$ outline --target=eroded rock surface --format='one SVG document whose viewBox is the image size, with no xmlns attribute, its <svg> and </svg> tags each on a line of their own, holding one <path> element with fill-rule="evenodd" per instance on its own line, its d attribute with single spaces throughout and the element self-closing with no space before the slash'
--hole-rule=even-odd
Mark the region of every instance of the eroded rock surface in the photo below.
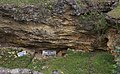
<svg viewBox="0 0 120 74">
<path fill-rule="evenodd" d="M 75 0 L 58 0 L 58 2 L 54 5 L 53 6 L 53 10 L 46 9 L 41 7 L 31 6 L 20 7 L 12 5 L 1 5 L 0 8 L 0 43 L 2 47 L 10 46 L 19 47 L 31 48 L 38 49 L 62 49 L 73 48 L 77 50 L 83 50 L 87 51 L 95 49 L 103 49 L 107 48 L 107 42 L 103 43 L 105 37 L 108 39 L 105 35 L 106 35 L 106 32 L 103 30 L 105 29 L 107 25 L 103 13 L 105 13 L 111 10 L 117 5 L 118 1 L 118 0 L 101 1 L 91 0 L 93 1 L 80 0 L 80 4 Z M 104 22 L 104 26 L 103 24 Z"/>
</svg>

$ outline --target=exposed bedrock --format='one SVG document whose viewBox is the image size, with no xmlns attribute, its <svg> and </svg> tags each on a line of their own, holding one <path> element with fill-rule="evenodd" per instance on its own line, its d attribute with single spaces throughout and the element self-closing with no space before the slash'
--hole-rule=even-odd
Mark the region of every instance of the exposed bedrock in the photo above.
<svg viewBox="0 0 120 74">
<path fill-rule="evenodd" d="M 103 30 L 107 28 L 106 27 L 109 29 L 111 29 L 111 27 L 108 28 L 106 23 L 107 23 L 105 19 L 106 19 L 103 13 L 105 13 L 113 9 L 117 5 L 118 1 L 119 0 L 111 0 L 102 2 L 98 2 L 93 0 L 91 0 L 91 2 L 84 0 L 83 1 L 81 0 L 80 1 L 82 5 L 79 5 L 77 1 L 75 0 L 58 0 L 54 6 L 53 4 L 53 8 L 54 9 L 50 10 L 40 7 L 33 6 L 28 6 L 22 7 L 11 5 L 0 5 L 0 43 L 1 47 L 7 47 L 11 46 L 16 47 L 22 47 L 36 49 L 41 49 L 39 50 L 46 49 L 62 49 L 73 48 L 77 50 L 81 50 L 88 51 L 95 49 L 106 49 L 111 45 L 107 45 L 108 42 L 110 41 L 107 35 L 109 33 Z M 104 22 L 104 26 L 103 24 Z"/>
</svg>

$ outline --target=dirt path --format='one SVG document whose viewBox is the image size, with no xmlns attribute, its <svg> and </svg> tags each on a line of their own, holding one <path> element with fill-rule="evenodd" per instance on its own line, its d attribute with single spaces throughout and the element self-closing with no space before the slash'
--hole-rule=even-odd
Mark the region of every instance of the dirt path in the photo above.
<svg viewBox="0 0 120 74">
<path fill-rule="evenodd" d="M 95 52 L 90 52 L 88 63 L 88 74 L 95 74 L 94 68 L 93 61 L 95 58 L 97 53 Z"/>
</svg>

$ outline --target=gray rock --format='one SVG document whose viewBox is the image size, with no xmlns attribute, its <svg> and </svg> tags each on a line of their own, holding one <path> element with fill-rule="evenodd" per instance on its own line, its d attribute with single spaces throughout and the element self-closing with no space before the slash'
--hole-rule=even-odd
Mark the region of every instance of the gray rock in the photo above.
<svg viewBox="0 0 120 74">
<path fill-rule="evenodd" d="M 10 73 L 10 69 L 7 69 L 0 67 L 0 74 L 9 74 Z"/>
<path fill-rule="evenodd" d="M 61 72 L 57 70 L 54 70 L 50 73 L 53 74 L 63 74 Z"/>
<path fill-rule="evenodd" d="M 35 72 L 34 70 L 33 74 L 44 74 L 36 71 Z"/>
<path fill-rule="evenodd" d="M 21 72 L 21 70 L 19 69 L 12 69 L 10 72 L 10 73 L 15 74 L 20 74 Z"/>
<path fill-rule="evenodd" d="M 29 69 L 22 69 L 21 72 L 21 74 L 33 74 L 31 70 Z"/>
<path fill-rule="evenodd" d="M 28 69 L 22 69 L 18 68 L 14 69 L 9 69 L 0 67 L 0 74 L 43 74 L 43 73 L 36 71 L 35 71 Z"/>
</svg>

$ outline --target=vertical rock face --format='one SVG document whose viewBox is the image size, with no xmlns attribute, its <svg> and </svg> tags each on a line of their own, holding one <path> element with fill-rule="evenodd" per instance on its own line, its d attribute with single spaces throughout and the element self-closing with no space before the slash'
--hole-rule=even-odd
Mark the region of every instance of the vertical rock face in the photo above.
<svg viewBox="0 0 120 74">
<path fill-rule="evenodd" d="M 83 50 L 88 51 L 93 49 L 97 47 L 97 48 L 101 47 L 105 47 L 108 45 L 101 45 L 103 44 L 107 44 L 107 42 L 103 43 L 102 44 L 100 39 L 98 38 L 103 39 L 97 35 L 101 35 L 101 31 L 104 35 L 103 31 L 106 27 L 106 22 L 104 17 L 102 13 L 104 9 L 105 11 L 109 11 L 108 9 L 112 9 L 110 8 L 115 4 L 116 6 L 117 1 L 114 1 L 104 2 L 105 3 L 108 3 L 108 8 L 107 6 L 106 8 L 105 4 L 102 5 L 103 2 L 96 2 L 92 1 L 91 2 L 84 0 L 85 1 L 80 0 L 80 4 L 78 4 L 78 1 L 74 0 L 57 0 L 59 1 L 53 6 L 53 10 L 50 11 L 44 8 L 32 6 L 18 7 L 19 6 L 5 5 L 1 5 L 0 8 L 0 45 L 3 46 L 13 46 L 38 49 L 61 49 L 74 48 L 77 50 Z M 101 7 L 103 8 L 98 8 Z M 103 19 L 102 21 L 100 20 Z M 95 43 L 97 42 L 98 44 Z M 109 4 L 110 2 L 110 6 Z M 104 26 L 103 24 L 104 22 Z"/>
<path fill-rule="evenodd" d="M 109 41 L 107 42 L 108 50 L 113 50 L 115 47 L 116 46 L 118 45 L 118 41 L 117 41 L 119 37 L 120 39 L 120 35 L 116 33 L 118 32 L 114 29 L 109 29 L 107 35 L 107 37 Z"/>
</svg>

